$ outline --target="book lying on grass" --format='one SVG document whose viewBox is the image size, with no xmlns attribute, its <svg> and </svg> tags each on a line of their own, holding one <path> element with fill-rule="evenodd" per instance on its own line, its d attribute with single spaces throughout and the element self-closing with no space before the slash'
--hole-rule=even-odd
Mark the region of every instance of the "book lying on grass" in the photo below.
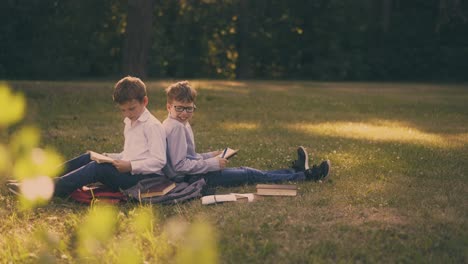
<svg viewBox="0 0 468 264">
<path fill-rule="evenodd" d="M 257 184 L 256 187 L 257 191 L 257 195 L 274 196 L 296 196 L 297 194 L 297 186 L 294 184 L 289 184 L 291 185 L 285 184 Z"/>
<path fill-rule="evenodd" d="M 212 195 L 204 196 L 201 199 L 203 205 L 207 205 L 211 204 L 227 202 L 253 202 L 255 199 L 256 201 L 255 194 L 251 193 L 242 194 L 236 193 L 231 193 L 229 194 Z"/>
<path fill-rule="evenodd" d="M 156 184 L 143 192 L 140 193 L 140 197 L 143 198 L 162 196 L 166 194 L 176 187 L 176 183 L 169 180 L 166 180 Z"/>
<path fill-rule="evenodd" d="M 219 157 L 223 158 L 228 159 L 236 155 L 238 151 L 239 150 L 232 149 L 228 147 L 229 148 L 225 148 L 222 153 L 217 156 L 218 157 Z"/>
<path fill-rule="evenodd" d="M 90 155 L 91 160 L 93 160 L 97 162 L 98 163 L 113 163 L 114 159 L 111 158 L 102 154 L 92 151 L 87 151 Z"/>
</svg>

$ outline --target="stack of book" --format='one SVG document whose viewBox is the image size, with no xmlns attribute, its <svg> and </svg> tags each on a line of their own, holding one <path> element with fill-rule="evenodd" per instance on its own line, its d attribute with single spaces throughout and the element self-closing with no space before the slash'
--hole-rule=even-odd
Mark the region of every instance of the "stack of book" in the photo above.
<svg viewBox="0 0 468 264">
<path fill-rule="evenodd" d="M 297 186 L 294 184 L 257 184 L 256 187 L 257 191 L 257 195 L 270 196 L 296 196 L 297 194 Z"/>
</svg>

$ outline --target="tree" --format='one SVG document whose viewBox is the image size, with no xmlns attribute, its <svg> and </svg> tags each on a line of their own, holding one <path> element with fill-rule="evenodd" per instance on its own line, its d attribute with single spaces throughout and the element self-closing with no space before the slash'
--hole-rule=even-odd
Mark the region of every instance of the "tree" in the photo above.
<svg viewBox="0 0 468 264">
<path fill-rule="evenodd" d="M 147 77 L 147 64 L 152 42 L 152 34 L 153 14 L 154 0 L 128 0 L 128 7 L 127 20 L 123 53 L 123 61 L 122 70 L 124 75 L 130 75 L 140 77 Z"/>
<path fill-rule="evenodd" d="M 238 30 L 239 34 L 238 39 L 237 48 L 239 56 L 236 71 L 237 79 L 246 79 L 251 77 L 251 67 L 249 59 L 248 49 L 249 43 L 249 16 L 250 18 L 248 2 L 247 0 L 239 0 L 239 23 Z"/>
<path fill-rule="evenodd" d="M 383 0 L 382 3 L 382 31 L 385 33 L 387 33 L 390 27 L 391 20 L 392 6 L 392 0 Z"/>
<path fill-rule="evenodd" d="M 440 33 L 441 27 L 451 22 L 451 20 L 455 20 L 457 19 L 464 23 L 468 21 L 467 17 L 464 15 L 462 7 L 460 0 L 440 0 L 439 2 L 438 15 L 437 21 L 435 27 L 435 31 L 436 33 Z"/>
</svg>

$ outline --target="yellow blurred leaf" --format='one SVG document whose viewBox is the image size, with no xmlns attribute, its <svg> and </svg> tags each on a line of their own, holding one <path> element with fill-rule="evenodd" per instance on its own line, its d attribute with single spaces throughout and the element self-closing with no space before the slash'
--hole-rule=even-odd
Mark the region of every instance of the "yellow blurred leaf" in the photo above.
<svg viewBox="0 0 468 264">
<path fill-rule="evenodd" d="M 63 169 L 62 165 L 64 161 L 60 154 L 55 151 L 56 150 L 46 148 L 45 150 L 39 149 L 33 149 L 32 154 L 32 158 L 37 167 L 37 173 L 40 175 L 46 175 L 50 177 L 54 177 L 59 175 Z"/>
<path fill-rule="evenodd" d="M 44 175 L 50 177 L 58 176 L 58 175 L 62 170 L 63 159 L 58 153 L 53 150 L 49 149 L 44 150 L 39 148 L 34 148 L 26 155 L 21 156 L 16 159 L 13 169 L 13 175 L 16 179 L 21 180 L 29 178 L 33 178 L 39 175 Z"/>
<path fill-rule="evenodd" d="M 2 111 L 0 111 L 0 126 L 6 127 L 15 123 L 19 121 L 23 118 L 25 110 L 26 103 L 23 95 L 19 93 L 14 94 L 8 86 L 4 83 L 0 83 L 0 104 L 2 107 Z"/>
<path fill-rule="evenodd" d="M 94 206 L 89 212 L 84 221 L 80 226 L 80 228 L 78 231 L 78 251 L 81 256 L 84 257 L 90 256 L 99 250 L 113 235 L 116 228 L 117 220 L 117 212 L 115 208 L 108 206 Z"/>
<path fill-rule="evenodd" d="M 14 156 L 19 156 L 30 152 L 34 148 L 38 146 L 40 141 L 40 132 L 37 128 L 29 126 L 25 126 L 18 131 L 14 133 L 11 139 L 10 143 L 10 147 L 11 151 Z"/>
<path fill-rule="evenodd" d="M 24 197 L 28 200 L 32 201 L 37 200 L 48 200 L 52 197 L 54 190 L 54 184 L 51 178 L 46 176 L 36 176 L 38 177 L 30 178 L 26 179 L 21 182 L 21 192 Z"/>
<path fill-rule="evenodd" d="M 183 264 L 196 263 L 200 263 L 209 264 L 218 262 L 217 247 L 217 242 L 214 230 L 210 225 L 200 220 L 198 220 L 191 225 L 185 240 L 183 244 L 179 249 L 179 251 L 176 257 L 176 263 Z"/>
<path fill-rule="evenodd" d="M 10 163 L 9 152 L 8 154 L 7 148 L 3 145 L 0 144 L 0 178 L 3 174 L 3 173 L 8 171 L 11 164 Z"/>
<path fill-rule="evenodd" d="M 134 264 L 143 263 L 143 259 L 141 255 L 141 253 L 135 245 L 135 244 L 128 240 L 125 240 L 127 241 L 123 241 L 119 246 L 119 249 L 117 253 L 116 263 L 119 264 Z"/>
<path fill-rule="evenodd" d="M 153 212 L 151 207 L 139 207 L 138 209 L 137 207 L 135 214 L 132 224 L 134 227 L 135 231 L 137 234 L 141 234 L 148 233 L 153 231 L 153 218 L 154 220 Z"/>
</svg>

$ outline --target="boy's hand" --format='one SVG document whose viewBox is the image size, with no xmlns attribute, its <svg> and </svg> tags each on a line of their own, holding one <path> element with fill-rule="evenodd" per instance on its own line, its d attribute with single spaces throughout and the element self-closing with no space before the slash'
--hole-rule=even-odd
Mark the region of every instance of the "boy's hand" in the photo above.
<svg viewBox="0 0 468 264">
<path fill-rule="evenodd" d="M 114 160 L 113 165 L 119 172 L 123 173 L 130 172 L 132 169 L 130 161 L 120 160 Z"/>
<path fill-rule="evenodd" d="M 219 158 L 218 156 L 218 158 L 220 169 L 224 169 L 229 161 L 228 160 L 224 158 Z"/>
</svg>

